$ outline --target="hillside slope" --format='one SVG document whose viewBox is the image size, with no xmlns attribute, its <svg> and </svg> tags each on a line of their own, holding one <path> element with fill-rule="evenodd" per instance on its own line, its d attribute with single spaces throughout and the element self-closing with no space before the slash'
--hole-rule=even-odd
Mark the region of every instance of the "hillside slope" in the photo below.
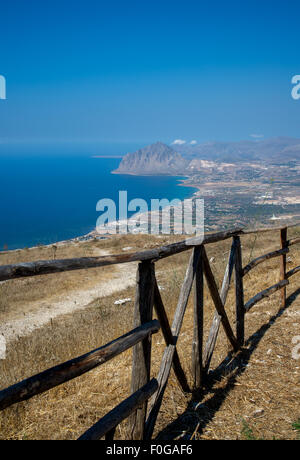
<svg viewBox="0 0 300 460">
<path fill-rule="evenodd" d="M 287 290 L 288 300 L 286 309 L 280 310 L 280 292 L 262 301 L 246 316 L 246 342 L 243 353 L 234 361 L 225 375 L 211 374 L 213 378 L 202 395 L 192 395 L 182 393 L 174 376 L 170 378 L 154 435 L 162 439 L 243 439 L 251 437 L 269 439 L 297 439 L 297 434 L 292 425 L 300 416 L 300 362 L 293 355 L 295 337 L 299 335 L 300 300 L 299 273 L 292 278 Z M 0 414 L 0 438 L 5 439 L 75 439 L 109 410 L 129 395 L 131 372 L 131 350 L 100 368 L 31 400 L 8 409 Z M 96 299 L 90 304 L 67 315 L 60 316 L 27 336 L 17 338 L 8 345 L 7 359 L 0 362 L 0 388 L 5 387 L 42 370 L 102 345 L 128 331 L 133 327 L 134 288 L 131 286 L 113 294 Z M 156 265 L 158 281 L 170 321 L 173 317 L 189 257 L 188 252 L 159 261 Z M 172 243 L 176 238 L 126 235 L 109 240 L 90 242 L 88 251 L 107 251 L 111 253 L 119 253 L 129 246 L 132 251 Z M 22 288 L 27 287 L 27 302 L 31 302 L 29 295 L 42 287 L 45 294 L 47 284 L 53 277 L 52 289 L 60 285 L 64 273 L 37 279 L 17 280 L 0 285 L 0 294 L 7 293 L 6 309 L 9 314 L 9 289 L 16 293 L 12 303 L 23 312 Z M 270 259 L 250 272 L 245 279 L 245 300 L 279 280 L 278 259 Z M 243 264 L 279 246 L 278 232 L 242 237 L 243 253 Z M 193 297 L 191 295 L 178 344 L 178 351 L 187 376 L 191 383 L 191 362 L 193 310 Z M 206 246 L 213 272 L 220 288 L 230 248 L 230 240 Z M 159 333 L 153 337 L 153 360 L 151 374 L 157 376 L 164 347 L 163 336 Z M 227 341 L 221 329 L 210 369 L 215 369 L 227 356 Z M 205 310 L 204 321 L 206 338 L 214 313 L 214 307 L 205 285 Z M 288 259 L 288 270 L 299 264 L 300 256 L 300 245 L 294 245 Z M 234 325 L 234 285 L 230 289 L 226 308 L 230 321 Z M 90 280 L 87 270 L 80 280 L 96 286 L 109 267 L 105 268 Z M 126 436 L 126 424 L 122 424 L 115 435 L 123 440 Z M 28 251 L 20 251 L 17 255 L 19 261 L 28 260 Z M 121 298 L 132 298 L 131 302 L 121 305 L 115 305 L 115 301 Z M 300 236 L 300 229 L 291 229 L 288 237 Z M 7 254 L 5 262 L 13 263 L 17 254 Z M 75 290 L 72 283 L 69 295 Z M 5 316 L 5 308 L 2 312 L 2 320 Z"/>
<path fill-rule="evenodd" d="M 233 162 L 253 161 L 255 160 L 264 161 L 268 163 L 278 162 L 282 162 L 300 159 L 300 139 L 285 137 L 277 137 L 273 138 L 253 141 L 250 140 L 234 142 L 210 142 L 193 145 L 186 144 L 175 146 L 178 152 L 185 157 L 216 161 Z"/>
</svg>

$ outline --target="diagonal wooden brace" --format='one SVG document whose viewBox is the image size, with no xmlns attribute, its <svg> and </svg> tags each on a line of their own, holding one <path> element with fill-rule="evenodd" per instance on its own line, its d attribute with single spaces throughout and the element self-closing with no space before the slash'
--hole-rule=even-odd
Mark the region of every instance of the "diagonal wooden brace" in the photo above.
<svg viewBox="0 0 300 460">
<path fill-rule="evenodd" d="M 205 276 L 215 307 L 218 313 L 221 318 L 221 322 L 223 326 L 224 330 L 229 341 L 232 346 L 234 351 L 238 351 L 238 344 L 233 332 L 226 313 L 224 307 L 224 305 L 220 297 L 215 279 L 212 272 L 207 256 L 206 252 L 204 247 L 203 254 L 203 263 Z"/>
</svg>

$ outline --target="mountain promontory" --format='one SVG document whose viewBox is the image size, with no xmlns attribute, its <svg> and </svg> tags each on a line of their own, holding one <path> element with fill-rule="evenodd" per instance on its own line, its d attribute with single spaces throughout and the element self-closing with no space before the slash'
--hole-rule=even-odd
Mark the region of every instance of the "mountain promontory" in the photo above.
<svg viewBox="0 0 300 460">
<path fill-rule="evenodd" d="M 185 159 L 171 147 L 161 142 L 158 142 L 140 149 L 133 153 L 129 153 L 124 156 L 118 168 L 112 173 L 117 174 L 150 175 L 171 175 L 182 174 L 186 169 L 188 165 L 188 161 Z"/>
</svg>

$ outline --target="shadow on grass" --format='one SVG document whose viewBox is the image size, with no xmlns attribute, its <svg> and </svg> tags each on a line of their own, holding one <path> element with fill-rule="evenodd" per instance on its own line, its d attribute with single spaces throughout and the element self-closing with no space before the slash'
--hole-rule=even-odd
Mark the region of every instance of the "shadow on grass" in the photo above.
<svg viewBox="0 0 300 460">
<path fill-rule="evenodd" d="M 252 335 L 247 340 L 243 349 L 234 356 L 230 354 L 222 361 L 216 369 L 210 371 L 204 384 L 202 390 L 195 393 L 193 399 L 189 404 L 184 413 L 177 419 L 168 425 L 157 435 L 156 439 L 163 440 L 171 440 L 180 437 L 180 440 L 190 440 L 193 433 L 201 434 L 208 423 L 212 420 L 232 389 L 235 387 L 237 377 L 243 374 L 246 369 L 252 355 L 255 350 L 266 333 L 276 321 L 294 301 L 300 294 L 300 287 L 287 298 L 285 307 L 280 309 L 276 314 L 272 316 L 268 322 L 264 324 Z M 221 388 L 214 388 L 215 383 L 220 382 L 226 375 L 228 379 L 226 386 Z M 201 399 L 208 395 L 212 396 L 202 404 Z"/>
</svg>

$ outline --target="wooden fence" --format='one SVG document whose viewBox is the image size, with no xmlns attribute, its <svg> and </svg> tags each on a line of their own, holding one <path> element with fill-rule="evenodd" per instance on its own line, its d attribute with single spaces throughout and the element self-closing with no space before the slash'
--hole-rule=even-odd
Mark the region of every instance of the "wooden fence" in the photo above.
<svg viewBox="0 0 300 460">
<path fill-rule="evenodd" d="M 194 238 L 159 248 L 131 254 L 61 260 L 42 261 L 12 265 L 0 266 L 0 281 L 65 271 L 138 261 L 134 321 L 134 329 L 125 335 L 98 349 L 57 366 L 0 391 L 0 410 L 44 392 L 79 376 L 103 364 L 133 346 L 131 395 L 101 419 L 78 439 L 82 440 L 113 439 L 116 428 L 124 419 L 129 418 L 129 438 L 134 440 L 151 439 L 172 366 L 183 392 L 191 392 L 190 388 L 178 355 L 176 348 L 190 294 L 194 283 L 194 317 L 192 365 L 193 373 L 193 389 L 200 389 L 209 369 L 219 330 L 222 325 L 233 353 L 239 351 L 244 343 L 244 332 L 245 314 L 261 300 L 281 289 L 281 305 L 285 308 L 286 296 L 286 287 L 289 283 L 289 278 L 300 271 L 300 265 L 286 272 L 286 256 L 291 246 L 300 242 L 300 238 L 287 239 L 287 227 L 274 228 L 255 230 L 236 229 L 229 231 L 206 235 L 204 239 Z M 170 325 L 157 283 L 155 273 L 155 261 L 192 249 L 192 253 L 180 293 L 172 325 Z M 280 256 L 280 281 L 244 303 L 244 278 L 253 268 L 267 260 Z M 251 233 L 271 231 L 280 231 L 280 248 L 253 260 L 246 266 L 242 268 L 242 253 L 240 236 Z M 232 238 L 232 244 L 220 294 L 206 252 L 205 245 L 223 240 Z M 166 345 L 157 379 L 150 379 L 152 334 L 156 334 L 161 327 Z M 206 345 L 203 344 L 204 276 L 216 310 Z M 225 309 L 226 300 L 233 273 L 235 282 L 236 313 L 235 332 L 230 324 Z M 152 320 L 154 306 L 158 320 Z"/>
</svg>

